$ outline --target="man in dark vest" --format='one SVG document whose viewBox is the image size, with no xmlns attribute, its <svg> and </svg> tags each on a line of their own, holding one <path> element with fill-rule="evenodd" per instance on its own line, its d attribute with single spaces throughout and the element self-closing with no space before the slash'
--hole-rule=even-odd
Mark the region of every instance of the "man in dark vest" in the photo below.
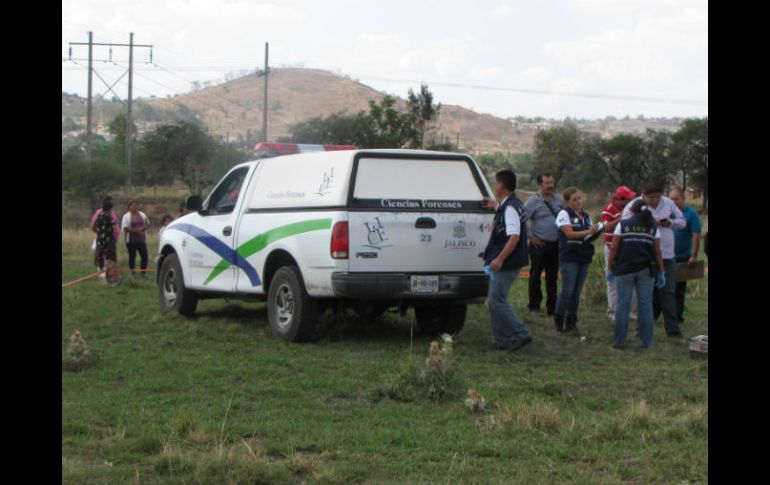
<svg viewBox="0 0 770 485">
<path fill-rule="evenodd" d="M 522 222 L 523 204 L 514 192 L 516 188 L 516 176 L 511 170 L 503 170 L 496 173 L 494 193 L 501 201 L 498 205 L 493 198 L 484 198 L 483 205 L 487 208 L 496 209 L 491 235 L 484 254 L 484 263 L 489 275 L 488 301 L 492 331 L 495 347 L 501 350 L 516 350 L 532 342 L 532 333 L 517 316 L 508 302 L 508 295 L 511 287 L 521 270 L 528 262 L 526 224 Z"/>
</svg>

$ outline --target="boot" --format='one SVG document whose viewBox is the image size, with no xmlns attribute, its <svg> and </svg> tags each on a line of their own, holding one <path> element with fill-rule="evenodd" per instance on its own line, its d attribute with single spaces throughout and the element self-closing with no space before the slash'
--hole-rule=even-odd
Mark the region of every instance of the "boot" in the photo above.
<svg viewBox="0 0 770 485">
<path fill-rule="evenodd" d="M 565 317 L 562 315 L 554 314 L 555 332 L 557 335 L 561 335 L 564 331 L 564 329 Z"/>
<path fill-rule="evenodd" d="M 566 314 L 566 321 L 564 333 L 570 333 L 574 331 L 574 332 L 578 333 L 576 324 L 577 316 L 568 314 L 567 316 Z"/>
</svg>

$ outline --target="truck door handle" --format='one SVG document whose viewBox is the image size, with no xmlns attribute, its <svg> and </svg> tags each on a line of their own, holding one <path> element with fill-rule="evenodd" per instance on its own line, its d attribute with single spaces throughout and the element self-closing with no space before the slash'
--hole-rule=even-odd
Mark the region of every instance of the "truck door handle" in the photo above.
<svg viewBox="0 0 770 485">
<path fill-rule="evenodd" d="M 230 236 L 232 233 L 232 227 L 230 226 L 226 226 L 223 230 L 223 235 L 226 236 Z"/>
<path fill-rule="evenodd" d="M 436 228 L 436 222 L 434 219 L 427 217 L 421 217 L 416 220 L 415 227 L 419 229 L 431 229 Z"/>
</svg>

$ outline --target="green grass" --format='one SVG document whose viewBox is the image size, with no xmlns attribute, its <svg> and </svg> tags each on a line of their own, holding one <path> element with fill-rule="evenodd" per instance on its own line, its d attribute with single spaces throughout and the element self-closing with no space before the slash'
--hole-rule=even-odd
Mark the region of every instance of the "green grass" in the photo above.
<svg viewBox="0 0 770 485">
<path fill-rule="evenodd" d="M 646 352 L 630 347 L 622 352 L 611 349 L 612 329 L 602 302 L 582 305 L 579 324 L 588 341 L 552 335 L 552 321 L 526 314 L 526 282 L 517 280 L 511 295 L 513 306 L 534 333 L 534 343 L 514 354 L 491 351 L 488 315 L 485 305 L 470 306 L 465 329 L 454 338 L 452 366 L 459 381 L 486 397 L 486 411 L 476 415 L 463 406 L 463 396 L 449 399 L 395 400 L 382 393 L 408 367 L 425 363 L 431 341 L 411 333 L 412 311 L 404 318 L 389 313 L 365 327 L 350 315 L 338 318 L 326 313 L 321 320 L 322 339 L 311 344 L 291 344 L 272 337 L 263 304 L 203 300 L 194 319 L 159 313 L 153 274 L 110 289 L 92 280 L 62 289 L 62 358 L 66 357 L 70 336 L 78 329 L 99 361 L 80 372 L 62 371 L 62 470 L 64 483 L 653 483 L 707 482 L 708 466 L 708 362 L 690 359 L 686 342 L 668 340 L 657 322 L 653 347 Z M 93 273 L 88 231 L 64 231 L 62 241 L 62 283 Z M 707 278 L 690 283 L 684 329 L 688 335 L 707 334 Z M 157 247 L 157 235 L 149 241 L 152 259 Z M 118 255 L 125 265 L 125 248 Z"/>
</svg>

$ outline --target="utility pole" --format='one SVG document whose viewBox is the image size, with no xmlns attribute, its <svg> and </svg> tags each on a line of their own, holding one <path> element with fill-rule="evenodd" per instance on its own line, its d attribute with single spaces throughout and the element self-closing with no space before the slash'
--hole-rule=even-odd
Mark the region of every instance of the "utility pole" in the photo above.
<svg viewBox="0 0 770 485">
<path fill-rule="evenodd" d="M 129 67 L 128 90 L 127 115 L 126 134 L 126 151 L 127 171 L 126 192 L 127 196 L 131 196 L 132 188 L 131 178 L 132 152 L 132 97 L 133 63 L 133 41 L 134 33 L 130 33 L 129 52 Z"/>
<path fill-rule="evenodd" d="M 153 48 L 153 45 L 139 45 L 133 43 L 134 34 L 130 32 L 130 40 L 129 44 L 97 43 L 92 42 L 92 32 L 89 32 L 89 42 L 85 43 L 69 42 L 70 46 L 75 45 L 89 45 L 89 73 L 88 114 L 87 143 L 87 155 L 90 157 L 92 105 L 92 80 L 91 76 L 93 72 L 92 61 L 92 47 L 97 46 L 122 47 L 129 47 L 128 90 L 126 140 L 126 160 L 128 171 L 126 186 L 126 191 L 127 195 L 131 196 L 131 169 L 132 103 L 133 73 L 133 47 Z M 112 59 L 112 49 L 110 49 L 110 62 Z M 108 90 L 112 91 L 112 86 L 108 86 Z"/>
<path fill-rule="evenodd" d="M 89 44 L 88 53 L 89 51 L 88 60 L 88 89 L 87 112 L 87 123 L 86 146 L 86 158 L 90 163 L 91 159 L 92 131 L 92 86 L 93 64 L 93 42 L 92 31 L 88 32 L 89 37 L 88 46 Z"/>
<path fill-rule="evenodd" d="M 264 93 L 263 100 L 264 98 L 263 115 L 263 142 L 267 143 L 267 128 L 268 106 L 268 77 L 269 69 L 268 65 L 269 47 L 269 43 L 266 42 L 265 47 L 265 58 L 264 71 L 261 73 L 264 77 Z"/>
</svg>

